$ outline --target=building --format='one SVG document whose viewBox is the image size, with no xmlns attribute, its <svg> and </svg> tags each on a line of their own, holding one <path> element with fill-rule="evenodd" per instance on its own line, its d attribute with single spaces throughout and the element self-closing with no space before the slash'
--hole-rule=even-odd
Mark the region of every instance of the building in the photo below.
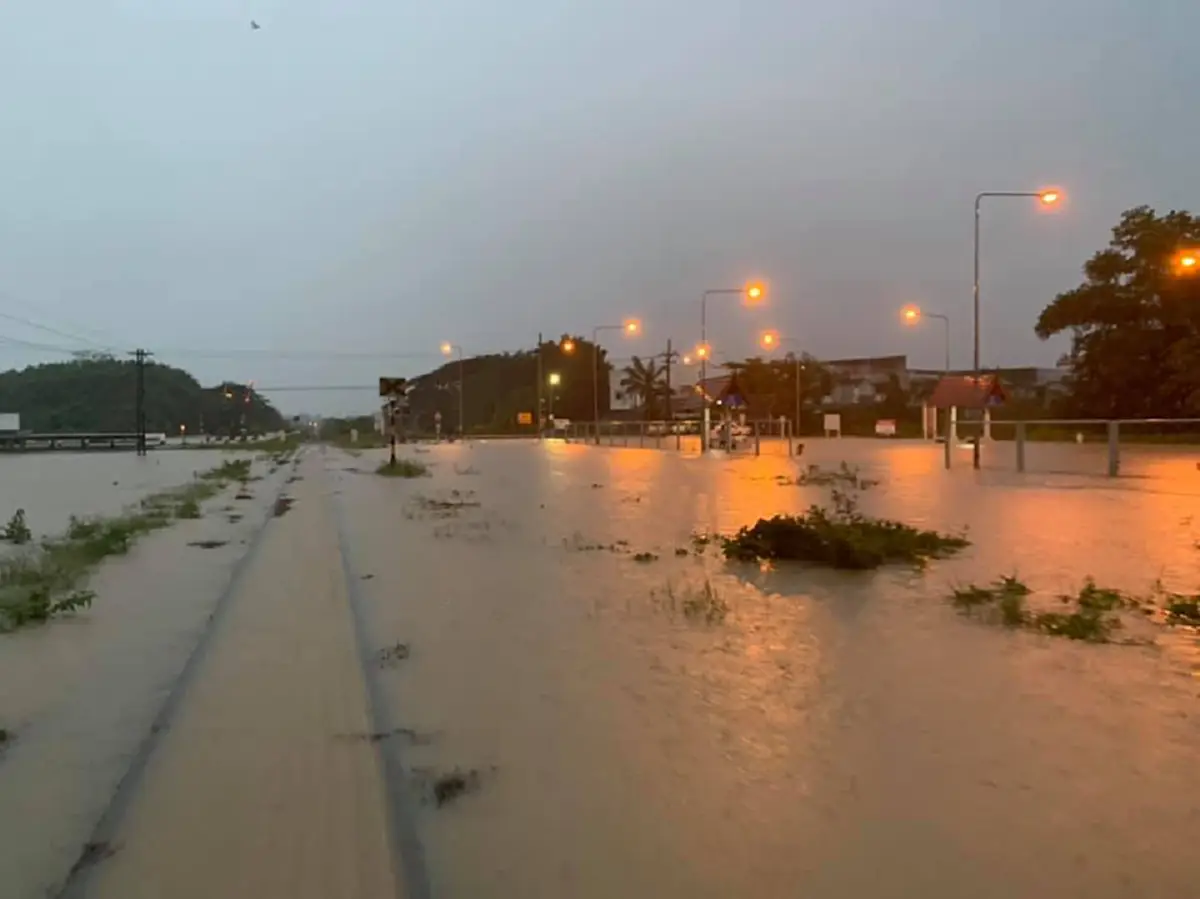
<svg viewBox="0 0 1200 899">
<path fill-rule="evenodd" d="M 827 402 L 833 405 L 849 405 L 875 402 L 883 396 L 885 387 L 893 377 L 897 379 L 902 389 L 908 391 L 910 384 L 910 375 L 905 354 L 894 356 L 820 360 L 820 364 L 829 372 L 833 380 L 833 387 Z"/>
</svg>

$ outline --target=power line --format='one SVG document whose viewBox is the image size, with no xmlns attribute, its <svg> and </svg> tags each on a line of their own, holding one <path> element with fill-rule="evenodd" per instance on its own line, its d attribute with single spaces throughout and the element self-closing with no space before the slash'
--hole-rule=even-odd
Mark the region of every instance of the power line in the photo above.
<svg viewBox="0 0 1200 899">
<path fill-rule="evenodd" d="M 82 343 L 89 344 L 99 349 L 113 351 L 113 347 L 105 346 L 87 338 L 23 317 L 0 311 L 0 318 L 14 322 L 57 336 L 62 337 Z"/>
<path fill-rule="evenodd" d="M 439 352 L 432 351 L 412 352 L 337 351 L 309 350 L 228 349 L 224 350 L 211 350 L 176 348 L 167 347 L 156 350 L 157 355 L 190 358 L 230 359 L 248 356 L 255 357 L 307 359 L 314 358 L 345 359 L 385 359 L 430 358 L 441 356 Z"/>
<path fill-rule="evenodd" d="M 0 341 L 11 344 L 45 351 L 61 353 L 68 355 L 75 355 L 82 351 L 77 348 L 72 348 L 30 341 L 5 335 L 0 335 Z"/>
</svg>

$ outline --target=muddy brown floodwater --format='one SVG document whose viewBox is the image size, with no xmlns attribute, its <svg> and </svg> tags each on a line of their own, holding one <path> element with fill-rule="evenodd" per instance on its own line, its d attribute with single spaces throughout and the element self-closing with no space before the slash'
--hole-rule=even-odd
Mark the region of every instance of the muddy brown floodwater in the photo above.
<svg viewBox="0 0 1200 899">
<path fill-rule="evenodd" d="M 218 514 L 150 537 L 145 550 L 100 571 L 97 606 L 80 617 L 0 640 L 0 717 L 19 707 L 17 740 L 0 754 L 0 884 L 21 885 L 11 894 L 116 897 L 495 897 L 764 897 L 829 899 L 1196 896 L 1199 823 L 1200 659 L 1195 632 L 1148 624 L 1152 645 L 1087 645 L 963 618 L 945 599 L 953 586 L 1015 573 L 1041 595 L 1076 589 L 1088 578 L 1129 591 L 1200 591 L 1200 477 L 1194 453 L 1160 450 L 1130 455 L 1125 479 L 1088 477 L 1092 448 L 1051 447 L 1040 472 L 1020 476 L 1000 465 L 943 472 L 937 446 L 850 440 L 808 442 L 803 464 L 852 464 L 882 483 L 861 495 L 863 511 L 970 536 L 973 546 L 954 559 L 864 573 L 730 564 L 691 538 L 828 500 L 828 489 L 791 485 L 800 465 L 779 454 L 737 458 L 560 443 L 493 442 L 402 451 L 432 467 L 429 478 L 376 477 L 383 454 L 306 450 L 298 485 L 267 477 L 238 532 L 254 550 L 229 591 L 224 587 L 239 557 L 186 548 L 190 540 L 227 533 Z M 39 672 L 54 684 L 34 702 L 12 684 Z M 272 517 L 272 497 L 284 489 L 297 500 L 285 517 Z M 182 664 L 199 643 L 207 647 L 180 690 Z M 159 723 L 148 753 L 134 751 Z M 176 712 L 156 717 L 167 694 Z"/>
<path fill-rule="evenodd" d="M 1036 590 L 1066 590 L 1092 574 L 1099 582 L 1141 592 L 1157 577 L 1178 589 L 1200 590 L 1199 473 L 1186 455 L 1157 454 L 1144 468 L 1167 465 L 1172 477 L 1101 478 L 942 470 L 937 447 L 847 440 L 811 443 L 803 462 L 857 464 L 883 484 L 862 496 L 865 510 L 948 531 L 966 527 L 975 545 L 960 557 L 916 572 L 904 568 L 852 574 L 784 567 L 770 573 L 690 552 L 693 531 L 734 529 L 767 514 L 801 510 L 828 492 L 777 484 L 797 468 L 784 457 L 694 459 L 667 452 L 563 444 L 451 446 L 418 458 L 433 463 L 432 479 L 387 483 L 333 465 L 354 569 L 375 576 L 360 585 L 373 640 L 380 646 L 402 640 L 412 649 L 402 668 L 381 673 L 389 721 L 431 737 L 402 751 L 411 769 L 479 771 L 478 789 L 448 806 L 422 805 L 415 812 L 433 896 L 453 897 L 939 897 L 1195 896 L 1200 797 L 1195 761 L 1200 738 L 1200 691 L 1193 634 L 1164 634 L 1162 647 L 1095 646 L 993 628 L 960 617 L 944 600 L 952 584 L 1016 572 Z M 731 608 L 721 624 L 693 623 L 679 609 L 708 583 Z M 479 503 L 454 511 L 413 504 L 416 495 L 456 499 Z"/>
</svg>

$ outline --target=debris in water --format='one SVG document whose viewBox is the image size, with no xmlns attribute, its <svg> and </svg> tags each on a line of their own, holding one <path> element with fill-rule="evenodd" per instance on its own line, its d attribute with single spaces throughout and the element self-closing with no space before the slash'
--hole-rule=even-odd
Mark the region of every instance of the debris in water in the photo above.
<svg viewBox="0 0 1200 899">
<path fill-rule="evenodd" d="M 198 541 L 192 541 L 187 545 L 205 549 L 212 549 L 227 545 L 227 541 L 215 540 L 200 540 Z"/>
<path fill-rule="evenodd" d="M 407 644 L 398 642 L 394 645 L 379 651 L 377 655 L 377 662 L 382 667 L 394 667 L 400 662 L 409 658 L 410 653 L 410 649 Z"/>
<path fill-rule="evenodd" d="M 282 496 L 276 499 L 274 506 L 274 517 L 280 517 L 287 513 L 294 503 L 294 499 L 289 497 Z"/>
<path fill-rule="evenodd" d="M 88 842 L 84 846 L 80 856 L 70 870 L 68 877 L 73 876 L 86 868 L 97 864 L 115 855 L 117 848 L 112 846 L 108 841 L 99 841 L 97 842 Z"/>
</svg>

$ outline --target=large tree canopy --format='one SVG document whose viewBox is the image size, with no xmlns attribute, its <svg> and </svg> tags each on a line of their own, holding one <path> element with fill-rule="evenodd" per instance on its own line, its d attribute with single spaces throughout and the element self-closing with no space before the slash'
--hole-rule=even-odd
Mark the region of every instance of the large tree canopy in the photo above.
<svg viewBox="0 0 1200 899">
<path fill-rule="evenodd" d="M 1186 212 L 1172 211 L 1161 217 L 1145 205 L 1125 212 L 1113 231 L 1109 246 L 1096 253 L 1083 267 L 1085 280 L 1079 287 L 1058 295 L 1039 317 L 1035 330 L 1042 339 L 1067 331 L 1073 339 L 1067 359 L 1071 368 L 1071 413 L 1091 417 L 1169 417 L 1200 414 L 1200 265 L 1182 265 L 1183 258 L 1200 249 L 1200 220 Z"/>
</svg>

